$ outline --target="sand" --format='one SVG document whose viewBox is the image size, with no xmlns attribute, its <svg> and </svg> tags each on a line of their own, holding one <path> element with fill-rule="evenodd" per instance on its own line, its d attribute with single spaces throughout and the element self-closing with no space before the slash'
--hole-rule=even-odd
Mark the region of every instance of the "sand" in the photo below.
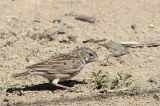
<svg viewBox="0 0 160 106">
<path fill-rule="evenodd" d="M 136 106 L 134 105 L 143 106 L 160 106 L 159 96 L 160 98 L 160 93 L 145 93 L 133 96 L 125 94 L 124 95 L 114 94 L 113 95 L 101 94 L 95 89 L 94 83 L 90 81 L 86 84 L 77 84 L 73 85 L 84 92 L 70 92 L 58 88 L 51 92 L 53 90 L 52 86 L 48 85 L 46 79 L 38 76 L 29 76 L 21 78 L 12 78 L 12 74 L 16 73 L 23 72 L 25 67 L 41 61 L 53 55 L 61 53 L 65 53 L 73 49 L 78 46 L 83 46 L 88 47 L 96 51 L 99 57 L 103 62 L 110 53 L 107 49 L 95 43 L 83 43 L 84 40 L 93 39 L 107 39 L 107 41 L 113 40 L 114 42 L 132 41 L 159 40 L 160 36 L 160 0 L 90 0 L 0 0 L 0 68 L 0 86 L 2 89 L 0 92 L 0 103 L 5 106 L 9 106 L 16 105 L 23 106 L 27 105 L 40 106 L 44 105 L 49 106 L 63 105 L 72 106 L 109 106 L 107 105 L 116 106 Z M 159 80 L 160 82 L 160 47 L 144 47 L 140 48 L 129 48 L 130 53 L 119 57 L 113 57 L 108 60 L 112 63 L 104 67 L 95 62 L 86 65 L 80 73 L 71 80 L 81 81 L 90 79 L 94 79 L 91 72 L 101 70 L 105 73 L 107 72 L 113 79 L 119 73 L 128 73 L 132 75 L 132 87 L 137 87 L 142 90 L 157 89 L 160 87 Z M 84 22 L 75 19 L 73 15 L 85 15 L 93 17 L 97 20 L 93 23 Z M 6 92 L 10 88 L 19 88 L 23 89 L 22 94 L 16 91 L 10 92 Z M 66 27 L 64 34 L 58 34 L 57 32 L 64 24 Z M 68 36 L 72 36 L 76 38 L 76 41 L 69 41 Z M 147 82 L 151 77 L 156 83 Z"/>
</svg>

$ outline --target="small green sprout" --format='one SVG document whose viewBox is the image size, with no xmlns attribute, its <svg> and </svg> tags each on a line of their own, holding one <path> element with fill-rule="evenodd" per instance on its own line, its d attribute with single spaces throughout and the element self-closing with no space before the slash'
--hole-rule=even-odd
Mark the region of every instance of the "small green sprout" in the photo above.
<svg viewBox="0 0 160 106">
<path fill-rule="evenodd" d="M 109 88 L 114 89 L 117 85 L 118 87 L 119 81 L 119 80 L 120 79 L 116 78 L 114 79 L 113 79 L 111 83 L 111 87 Z"/>
<path fill-rule="evenodd" d="M 116 78 L 112 80 L 110 88 L 112 89 L 117 88 L 123 86 L 127 87 L 132 85 L 130 84 L 132 83 L 129 79 L 133 76 L 129 74 L 122 74 L 118 73 L 118 77 L 116 77 Z"/>
<path fill-rule="evenodd" d="M 99 70 L 96 74 L 95 70 L 93 73 L 92 71 L 92 74 L 94 78 L 94 80 L 96 84 L 96 88 L 99 89 L 103 87 L 103 85 L 104 87 L 107 82 L 108 82 L 108 78 L 106 74 L 102 73 L 102 70 Z"/>
</svg>

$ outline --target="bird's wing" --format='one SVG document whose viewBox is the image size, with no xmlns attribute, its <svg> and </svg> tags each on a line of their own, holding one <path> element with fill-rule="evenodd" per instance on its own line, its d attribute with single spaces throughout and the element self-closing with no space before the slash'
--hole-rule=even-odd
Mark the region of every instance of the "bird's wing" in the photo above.
<svg viewBox="0 0 160 106">
<path fill-rule="evenodd" d="M 77 65 L 80 64 L 80 59 L 79 59 L 76 57 L 71 56 L 67 55 L 62 55 L 55 57 L 51 57 L 44 61 L 40 62 L 36 64 L 34 64 L 30 66 L 26 67 L 26 69 L 29 69 L 35 72 L 37 72 L 49 74 L 62 74 L 73 73 L 77 71 L 78 69 Z"/>
</svg>

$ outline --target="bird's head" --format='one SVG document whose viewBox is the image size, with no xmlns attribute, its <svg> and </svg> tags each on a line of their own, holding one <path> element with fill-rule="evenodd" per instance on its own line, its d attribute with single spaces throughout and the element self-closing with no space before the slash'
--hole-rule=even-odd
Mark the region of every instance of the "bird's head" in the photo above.
<svg viewBox="0 0 160 106">
<path fill-rule="evenodd" d="M 85 47 L 80 47 L 82 48 L 78 48 L 72 53 L 74 53 L 79 57 L 82 59 L 84 59 L 86 63 L 88 63 L 96 60 L 98 57 L 95 51 L 94 51 L 89 48 Z"/>
</svg>

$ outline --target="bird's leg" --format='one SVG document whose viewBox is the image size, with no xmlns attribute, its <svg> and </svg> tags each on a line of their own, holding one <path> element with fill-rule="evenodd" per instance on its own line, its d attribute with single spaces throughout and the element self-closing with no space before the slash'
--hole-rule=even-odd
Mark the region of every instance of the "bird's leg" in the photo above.
<svg viewBox="0 0 160 106">
<path fill-rule="evenodd" d="M 53 85 L 52 81 L 54 80 L 49 80 L 49 84 L 53 86 Z M 52 90 L 51 91 L 54 95 L 54 91 Z"/>
<path fill-rule="evenodd" d="M 49 84 L 52 84 L 53 86 L 52 81 L 54 80 L 49 80 Z"/>
<path fill-rule="evenodd" d="M 51 81 L 48 82 L 51 83 L 56 86 L 59 87 L 70 90 L 71 91 L 76 91 L 76 89 L 73 89 L 69 87 L 58 84 L 59 80 L 60 79 L 54 79 L 53 82 Z"/>
</svg>

